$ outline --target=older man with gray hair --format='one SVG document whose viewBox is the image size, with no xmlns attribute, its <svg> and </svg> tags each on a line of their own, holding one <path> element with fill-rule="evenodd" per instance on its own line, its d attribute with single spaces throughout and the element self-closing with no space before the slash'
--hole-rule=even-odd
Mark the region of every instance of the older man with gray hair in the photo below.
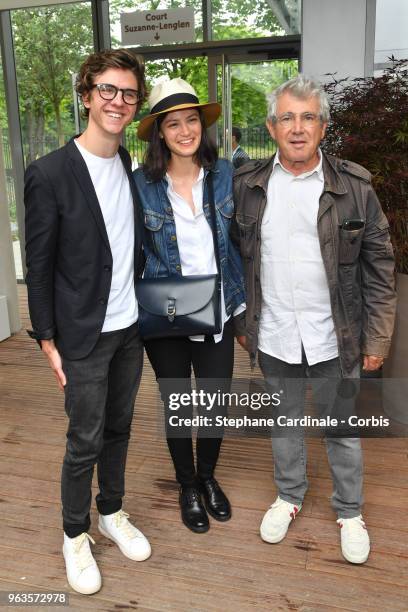
<svg viewBox="0 0 408 612">
<path fill-rule="evenodd" d="M 387 220 L 371 185 L 370 173 L 361 166 L 323 153 L 319 147 L 329 121 L 329 102 L 319 83 L 301 74 L 279 87 L 268 96 L 269 107 L 266 124 L 271 137 L 277 142 L 277 153 L 270 159 L 246 164 L 236 172 L 234 190 L 236 210 L 233 232 L 243 257 L 247 292 L 246 335 L 238 339 L 249 352 L 253 366 L 258 352 L 259 364 L 267 383 L 283 392 L 279 413 L 292 418 L 302 417 L 304 410 L 306 380 L 310 378 L 317 406 L 347 414 L 355 408 L 352 394 L 337 390 L 352 379 L 359 379 L 361 365 L 365 371 L 378 370 L 388 354 L 395 316 L 394 261 Z M 332 437 L 326 430 L 326 445 L 334 487 L 332 502 L 341 531 L 341 548 L 343 556 L 351 563 L 364 563 L 369 556 L 370 542 L 362 515 L 362 453 L 360 439 L 338 430 Z M 307 489 L 306 452 L 303 433 L 298 431 L 292 435 L 279 433 L 273 440 L 274 468 L 278 497 L 264 516 L 260 529 L 262 539 L 270 543 L 280 542 L 285 536 L 290 524 L 300 510 Z"/>
</svg>

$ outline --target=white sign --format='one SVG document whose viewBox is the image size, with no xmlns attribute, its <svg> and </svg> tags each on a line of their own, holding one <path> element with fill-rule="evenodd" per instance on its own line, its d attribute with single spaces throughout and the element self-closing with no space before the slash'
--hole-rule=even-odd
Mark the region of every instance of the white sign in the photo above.
<svg viewBox="0 0 408 612">
<path fill-rule="evenodd" d="M 139 11 L 121 14 L 122 45 L 145 44 L 156 44 L 183 41 L 184 42 L 190 42 L 195 40 L 194 21 L 194 9 L 190 7 L 174 9 L 145 11 Z"/>
</svg>

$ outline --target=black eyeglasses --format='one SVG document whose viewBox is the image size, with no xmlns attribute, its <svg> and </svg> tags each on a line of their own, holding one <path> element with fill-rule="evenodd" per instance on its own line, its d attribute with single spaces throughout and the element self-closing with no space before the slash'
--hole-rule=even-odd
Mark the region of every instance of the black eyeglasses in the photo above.
<svg viewBox="0 0 408 612">
<path fill-rule="evenodd" d="M 131 89 L 125 89 L 119 88 L 111 84 L 103 83 L 93 85 L 93 88 L 97 88 L 99 93 L 100 97 L 105 100 L 113 100 L 117 95 L 119 91 L 121 91 L 123 100 L 126 104 L 131 105 L 136 105 L 141 99 L 141 94 L 137 90 Z"/>
</svg>

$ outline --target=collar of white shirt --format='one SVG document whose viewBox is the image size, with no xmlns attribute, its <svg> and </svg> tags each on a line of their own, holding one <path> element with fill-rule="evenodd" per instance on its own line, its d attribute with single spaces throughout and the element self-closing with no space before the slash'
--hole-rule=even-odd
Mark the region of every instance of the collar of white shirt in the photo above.
<svg viewBox="0 0 408 612">
<path fill-rule="evenodd" d="M 194 186 L 204 179 L 204 168 L 202 167 L 200 167 L 199 173 L 195 183 L 194 182 Z M 174 191 L 173 182 L 171 177 L 169 173 L 167 173 L 167 171 L 165 176 L 169 186 L 172 191 Z"/>
<path fill-rule="evenodd" d="M 323 161 L 321 149 L 319 147 L 318 151 L 319 161 L 315 168 L 309 171 L 296 176 L 288 170 L 283 166 L 280 160 L 279 150 L 277 150 L 273 163 L 272 174 L 274 171 L 278 165 L 284 172 L 293 176 L 297 179 L 304 179 L 316 173 L 318 178 L 323 181 L 324 180 L 323 169 L 322 161 Z"/>
</svg>

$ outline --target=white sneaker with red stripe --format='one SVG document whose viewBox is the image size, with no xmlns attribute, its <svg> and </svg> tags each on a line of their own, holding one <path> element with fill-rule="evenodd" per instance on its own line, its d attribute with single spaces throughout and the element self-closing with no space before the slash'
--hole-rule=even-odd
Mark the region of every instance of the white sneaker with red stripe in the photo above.
<svg viewBox="0 0 408 612">
<path fill-rule="evenodd" d="M 301 509 L 302 505 L 295 505 L 283 500 L 278 496 L 276 500 L 265 514 L 260 527 L 260 535 L 263 540 L 269 543 L 278 543 L 285 538 L 289 526 Z"/>
<path fill-rule="evenodd" d="M 363 564 L 367 559 L 370 552 L 370 541 L 366 526 L 361 515 L 353 518 L 338 518 L 337 523 L 341 529 L 341 548 L 344 558 L 348 561 L 355 564 Z"/>
</svg>

